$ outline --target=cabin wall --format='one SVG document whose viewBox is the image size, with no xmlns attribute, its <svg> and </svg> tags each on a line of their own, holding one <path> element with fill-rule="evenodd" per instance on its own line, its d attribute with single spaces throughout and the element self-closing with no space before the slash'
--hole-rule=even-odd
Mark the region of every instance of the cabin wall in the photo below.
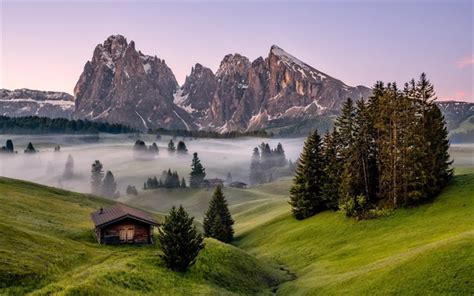
<svg viewBox="0 0 474 296">
<path fill-rule="evenodd" d="M 152 234 L 153 226 L 133 219 L 125 219 L 106 226 L 101 229 L 101 242 L 108 243 L 130 243 L 143 244 L 152 243 Z M 130 237 L 132 234 L 133 238 Z"/>
</svg>

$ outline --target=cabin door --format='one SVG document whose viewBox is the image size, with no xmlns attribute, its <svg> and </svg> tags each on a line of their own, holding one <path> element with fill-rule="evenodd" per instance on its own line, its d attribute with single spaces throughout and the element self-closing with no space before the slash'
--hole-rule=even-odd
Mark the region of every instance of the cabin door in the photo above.
<svg viewBox="0 0 474 296">
<path fill-rule="evenodd" d="M 128 227 L 127 228 L 126 234 L 127 238 L 127 242 L 133 242 L 134 240 L 134 228 L 130 226 Z"/>
<path fill-rule="evenodd" d="M 126 228 L 120 228 L 119 233 L 120 241 L 122 242 L 126 242 L 127 240 L 127 232 Z"/>
</svg>

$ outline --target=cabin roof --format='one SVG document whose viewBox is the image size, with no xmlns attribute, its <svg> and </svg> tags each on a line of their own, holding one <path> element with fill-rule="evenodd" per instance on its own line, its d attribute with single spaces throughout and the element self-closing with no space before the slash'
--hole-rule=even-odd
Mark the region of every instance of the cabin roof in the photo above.
<svg viewBox="0 0 474 296">
<path fill-rule="evenodd" d="M 230 185 L 248 185 L 246 183 L 238 181 L 233 181 L 235 182 L 230 183 Z"/>
<path fill-rule="evenodd" d="M 126 218 L 130 218 L 154 225 L 159 225 L 159 224 L 150 213 L 134 208 L 132 208 L 122 204 L 118 204 L 108 208 L 99 210 L 91 214 L 91 217 L 96 227 L 101 227 Z"/>
</svg>

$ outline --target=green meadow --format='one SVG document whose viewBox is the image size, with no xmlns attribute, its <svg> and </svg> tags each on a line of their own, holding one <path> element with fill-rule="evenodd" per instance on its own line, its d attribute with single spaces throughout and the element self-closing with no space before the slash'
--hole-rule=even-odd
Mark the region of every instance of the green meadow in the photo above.
<svg viewBox="0 0 474 296">
<path fill-rule="evenodd" d="M 7 178 L 0 178 L 0 295 L 138 295 L 283 295 L 472 295 L 474 291 L 474 227 L 474 168 L 466 166 L 456 168 L 456 177 L 435 201 L 418 207 L 399 209 L 382 218 L 362 221 L 346 218 L 339 212 L 325 212 L 303 221 L 297 221 L 291 216 L 286 193 L 292 182 L 288 179 L 248 189 L 224 188 L 235 221 L 236 238 L 231 246 L 206 238 L 206 246 L 189 272 L 183 275 L 167 269 L 159 256 L 161 252 L 158 244 L 151 246 L 99 246 L 94 239 L 89 214 L 100 207 L 111 205 L 113 201 Z M 177 193 L 154 191 L 127 200 L 131 205 L 154 210 L 158 219 L 162 219 L 162 214 L 171 204 L 169 200 L 184 204 L 199 222 L 213 191 L 186 189 Z"/>
<path fill-rule="evenodd" d="M 90 213 L 102 206 L 111 205 L 111 201 L 34 184 L 0 177 L 0 235 L 2 239 L 0 246 L 0 295 L 135 295 L 139 294 L 160 295 L 194 294 L 215 295 L 252 294 L 271 294 L 272 289 L 290 276 L 274 266 L 259 260 L 240 249 L 211 239 L 206 239 L 206 247 L 200 254 L 196 263 L 187 274 L 182 274 L 170 271 L 165 267 L 159 256 L 161 252 L 159 246 L 100 246 L 95 241 L 92 232 L 93 225 L 89 217 Z"/>
</svg>

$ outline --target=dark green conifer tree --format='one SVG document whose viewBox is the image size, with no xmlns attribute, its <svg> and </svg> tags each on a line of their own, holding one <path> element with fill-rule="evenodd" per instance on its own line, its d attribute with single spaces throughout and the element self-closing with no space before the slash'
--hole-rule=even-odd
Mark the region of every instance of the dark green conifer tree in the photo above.
<svg viewBox="0 0 474 296">
<path fill-rule="evenodd" d="M 74 177 L 74 158 L 73 160 L 72 155 L 69 154 L 66 162 L 65 167 L 63 174 L 63 178 L 67 180 L 68 179 L 70 179 Z"/>
<path fill-rule="evenodd" d="M 425 130 L 425 135 L 428 140 L 425 161 L 425 168 L 428 176 L 425 188 L 426 199 L 430 199 L 439 194 L 442 188 L 444 188 L 451 179 L 453 174 L 453 169 L 451 168 L 452 160 L 450 160 L 448 134 L 444 118 L 437 104 L 431 103 L 428 107 L 425 113 L 427 130 Z"/>
<path fill-rule="evenodd" d="M 205 170 L 205 169 L 201 163 L 197 153 L 195 153 L 194 152 L 191 166 L 190 181 L 190 187 L 195 188 L 199 188 L 204 180 L 206 175 Z"/>
<path fill-rule="evenodd" d="M 321 193 L 323 198 L 327 204 L 329 208 L 336 210 L 338 208 L 339 194 L 339 188 L 341 183 L 342 165 L 342 161 L 339 155 L 339 146 L 338 148 L 339 136 L 337 130 L 334 128 L 331 134 L 329 131 L 324 136 L 322 152 L 323 158 L 323 172 L 324 180 Z"/>
<path fill-rule="evenodd" d="M 29 142 L 26 149 L 25 148 L 24 153 L 28 153 L 27 154 L 31 153 L 35 153 L 37 152 L 32 143 L 30 142 Z"/>
<path fill-rule="evenodd" d="M 14 151 L 14 147 L 13 143 L 11 139 L 8 139 L 6 142 L 6 150 L 11 153 L 15 152 Z"/>
<path fill-rule="evenodd" d="M 180 153 L 187 153 L 188 151 L 186 146 L 184 142 L 183 141 L 179 141 L 177 147 L 177 152 Z"/>
<path fill-rule="evenodd" d="M 97 195 L 101 193 L 103 174 L 104 175 L 102 163 L 98 160 L 96 160 L 91 166 L 91 193 Z"/>
<path fill-rule="evenodd" d="M 193 218 L 189 216 L 182 206 L 177 209 L 173 206 L 168 216 L 165 217 L 165 221 L 159 229 L 159 234 L 158 238 L 163 252 L 162 258 L 167 266 L 171 269 L 181 272 L 187 271 L 194 263 L 200 251 L 204 246 L 202 237 L 197 231 L 195 225 L 193 225 Z"/>
<path fill-rule="evenodd" d="M 262 178 L 261 165 L 261 161 L 260 153 L 258 147 L 254 147 L 250 167 L 250 173 L 249 178 L 251 186 L 252 185 L 263 183 Z"/>
<path fill-rule="evenodd" d="M 355 114 L 355 108 L 352 99 L 348 98 L 342 106 L 340 115 L 335 122 L 335 126 L 339 136 L 338 138 L 340 142 L 339 144 L 341 150 L 340 152 L 343 159 L 345 158 L 346 154 L 352 145 L 354 136 L 354 131 L 353 122 Z"/>
<path fill-rule="evenodd" d="M 228 242 L 232 241 L 234 232 L 233 227 L 234 222 L 232 217 L 228 208 L 227 202 L 223 194 L 221 186 L 217 186 L 211 199 L 209 203 L 208 209 L 205 215 L 203 222 L 204 232 L 206 236 L 215 238 L 223 242 L 229 243 Z"/>
<path fill-rule="evenodd" d="M 148 149 L 150 153 L 154 154 L 158 154 L 159 152 L 159 148 L 155 142 L 153 142 L 152 145 L 150 145 Z"/>
<path fill-rule="evenodd" d="M 296 174 L 293 180 L 293 184 L 290 190 L 290 204 L 292 208 L 293 215 L 299 220 L 307 218 L 323 210 L 328 209 L 328 205 L 323 198 L 322 193 L 323 179 L 324 181 L 323 170 L 323 160 L 321 143 L 321 139 L 316 130 L 314 131 L 305 142 L 302 154 L 301 154 L 297 165 Z"/>
<path fill-rule="evenodd" d="M 107 171 L 102 183 L 102 188 L 101 192 L 103 196 L 111 198 L 116 197 L 117 184 L 116 184 L 114 176 L 111 171 Z"/>
<path fill-rule="evenodd" d="M 168 144 L 168 151 L 171 152 L 175 152 L 176 150 L 176 148 L 173 140 L 171 139 Z"/>
</svg>

